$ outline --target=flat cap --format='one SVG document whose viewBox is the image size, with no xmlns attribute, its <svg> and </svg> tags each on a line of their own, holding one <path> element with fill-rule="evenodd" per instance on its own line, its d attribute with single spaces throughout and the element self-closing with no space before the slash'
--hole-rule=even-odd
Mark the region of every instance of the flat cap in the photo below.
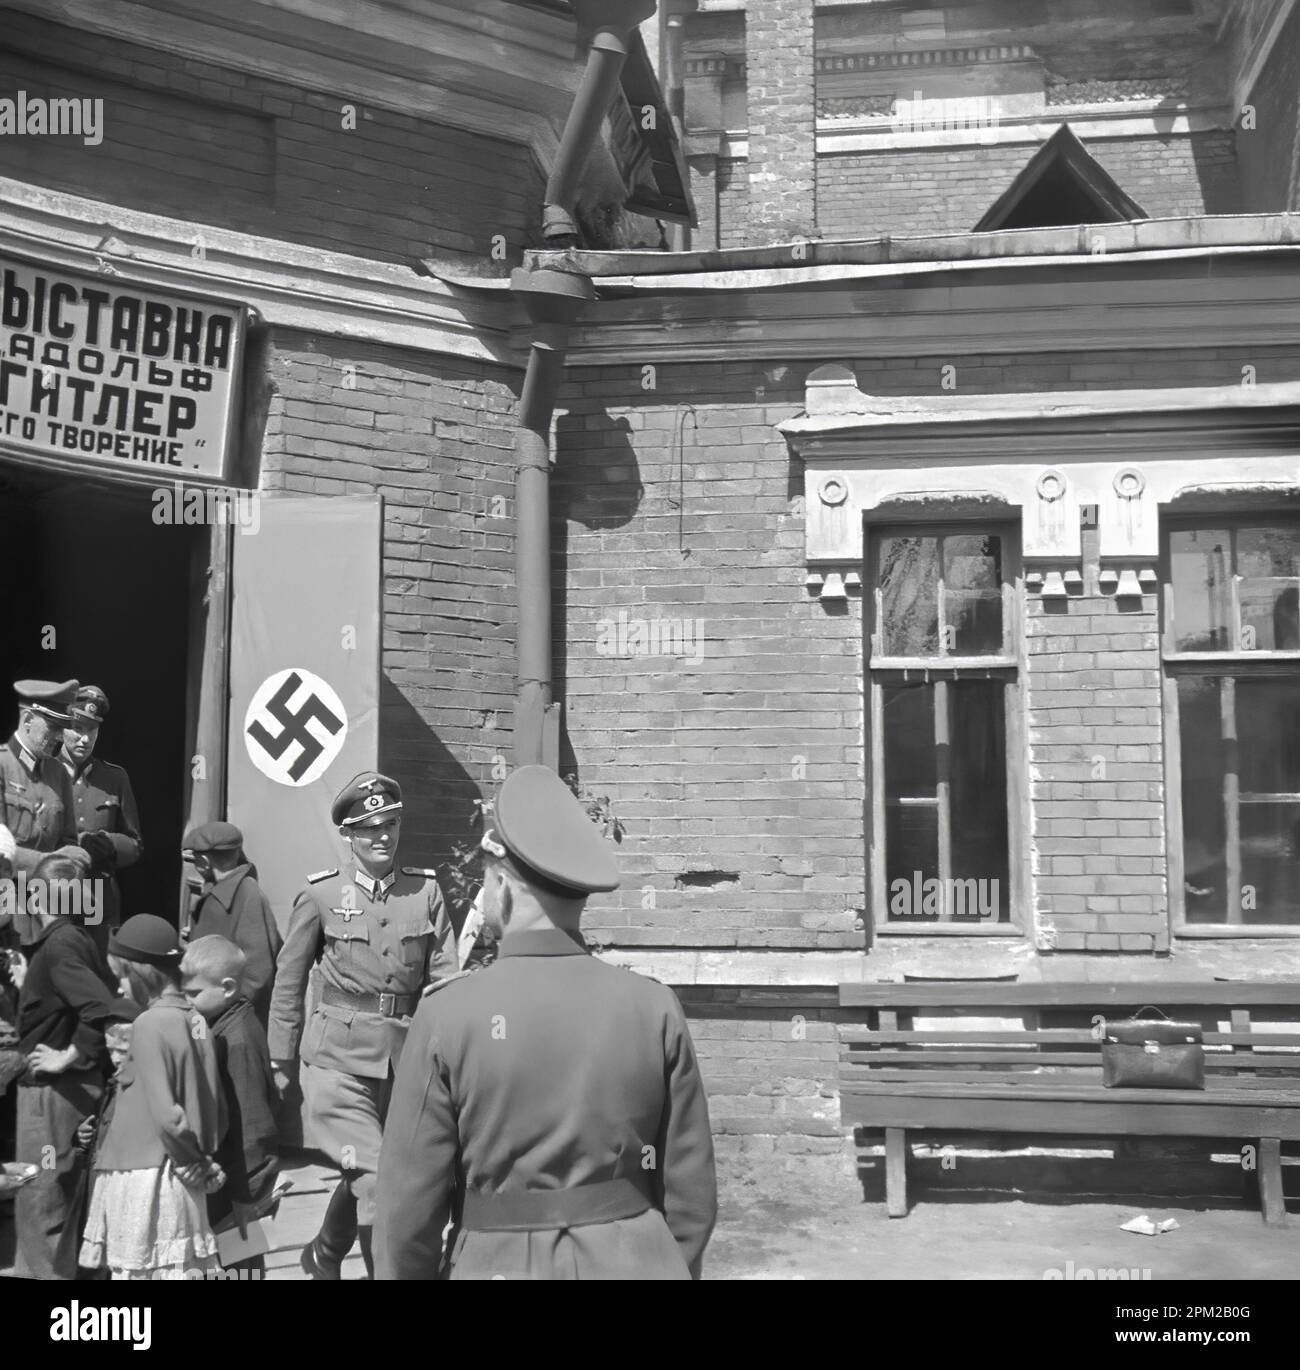
<svg viewBox="0 0 1300 1370">
<path fill-rule="evenodd" d="M 526 879 L 563 896 L 577 898 L 617 888 L 621 882 L 613 846 L 603 837 L 571 790 L 547 766 L 529 765 L 514 771 L 505 781 L 494 805 L 494 821 L 484 841 L 490 851 L 493 840 L 505 849 Z"/>
<path fill-rule="evenodd" d="M 75 722 L 98 725 L 105 720 L 109 712 L 109 701 L 103 690 L 93 685 L 84 685 L 77 690 L 69 711 Z"/>
<path fill-rule="evenodd" d="M 237 850 L 243 846 L 243 834 L 235 825 L 222 821 L 211 821 L 188 830 L 183 839 L 182 846 L 184 851 L 199 854 L 215 851 Z"/>
<path fill-rule="evenodd" d="M 79 681 L 71 680 L 59 683 L 28 679 L 14 682 L 14 689 L 22 706 L 31 709 L 57 723 L 66 725 L 71 719 L 69 710 L 79 687 Z"/>
<path fill-rule="evenodd" d="M 372 821 L 402 810 L 401 788 L 395 780 L 372 771 L 357 774 L 338 794 L 331 808 L 331 820 L 335 825 L 346 827 L 370 825 Z"/>
<path fill-rule="evenodd" d="M 176 930 L 162 918 L 149 914 L 137 914 L 127 919 L 109 939 L 108 952 L 126 961 L 164 966 L 177 965 L 181 959 L 182 952 Z"/>
</svg>

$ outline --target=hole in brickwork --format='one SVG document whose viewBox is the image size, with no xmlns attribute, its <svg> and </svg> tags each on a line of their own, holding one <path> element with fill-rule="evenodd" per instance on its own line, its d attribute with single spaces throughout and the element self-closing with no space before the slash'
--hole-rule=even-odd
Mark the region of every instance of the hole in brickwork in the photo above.
<svg viewBox="0 0 1300 1370">
<path fill-rule="evenodd" d="M 737 884 L 739 879 L 738 873 L 733 871 L 706 870 L 680 873 L 675 877 L 675 886 L 680 889 L 693 888 L 715 889 L 727 885 Z"/>
</svg>

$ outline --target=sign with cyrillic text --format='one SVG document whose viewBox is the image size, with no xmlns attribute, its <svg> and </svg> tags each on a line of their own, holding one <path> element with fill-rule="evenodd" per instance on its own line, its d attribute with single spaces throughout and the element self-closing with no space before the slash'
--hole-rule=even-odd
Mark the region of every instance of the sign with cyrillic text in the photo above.
<svg viewBox="0 0 1300 1370">
<path fill-rule="evenodd" d="M 0 449 L 38 460 L 91 464 L 135 475 L 226 478 L 235 425 L 234 409 L 242 358 L 244 310 L 236 305 L 188 299 L 121 282 L 112 275 L 98 278 L 0 256 Z"/>
</svg>

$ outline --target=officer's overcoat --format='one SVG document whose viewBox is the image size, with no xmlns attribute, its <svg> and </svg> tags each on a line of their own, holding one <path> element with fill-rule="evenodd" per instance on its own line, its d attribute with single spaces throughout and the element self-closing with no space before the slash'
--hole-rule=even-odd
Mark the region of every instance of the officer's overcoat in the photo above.
<svg viewBox="0 0 1300 1370">
<path fill-rule="evenodd" d="M 452 1278 L 685 1278 L 696 1271 L 716 1217 L 716 1183 L 707 1102 L 684 1012 L 672 990 L 635 973 L 605 964 L 588 954 L 581 940 L 558 930 L 508 935 L 494 965 L 446 986 L 424 1001 L 416 1014 L 395 1083 L 381 1150 L 375 1251 L 379 1278 L 432 1279 L 439 1267 L 443 1228 L 454 1209 L 458 1173 L 475 1194 L 554 1190 L 624 1179 L 649 1184 L 654 1206 L 649 1214 L 560 1230 L 465 1232 L 453 1257 Z"/>
</svg>

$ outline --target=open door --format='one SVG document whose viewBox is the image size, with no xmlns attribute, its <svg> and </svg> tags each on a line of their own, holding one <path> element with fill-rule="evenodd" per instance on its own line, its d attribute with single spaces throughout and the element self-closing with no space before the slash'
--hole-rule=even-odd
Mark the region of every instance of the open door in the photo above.
<svg viewBox="0 0 1300 1370">
<path fill-rule="evenodd" d="M 245 835 L 247 855 L 284 931 L 296 896 L 308 874 L 340 864 L 345 847 L 328 815 L 333 797 L 354 774 L 377 765 L 381 628 L 382 501 L 379 496 L 314 497 L 269 495 L 257 498 L 258 516 L 231 530 L 232 564 L 226 815 Z"/>
</svg>

